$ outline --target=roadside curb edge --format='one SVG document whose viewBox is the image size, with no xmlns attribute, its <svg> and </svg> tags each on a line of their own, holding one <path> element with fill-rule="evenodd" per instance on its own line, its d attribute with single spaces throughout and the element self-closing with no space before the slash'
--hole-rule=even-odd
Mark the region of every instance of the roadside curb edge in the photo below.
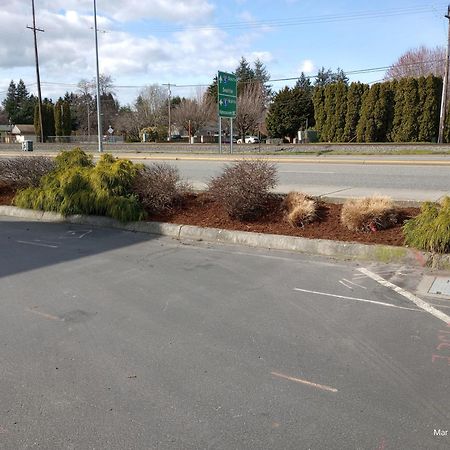
<svg viewBox="0 0 450 450">
<path fill-rule="evenodd" d="M 364 260 L 386 263 L 396 263 L 422 267 L 429 266 L 435 268 L 450 269 L 450 255 L 438 255 L 409 248 L 375 244 L 371 245 L 348 242 L 319 239 L 311 239 L 292 236 L 267 234 L 192 226 L 158 222 L 136 222 L 122 223 L 114 219 L 106 217 L 77 215 L 65 217 L 58 213 L 38 211 L 23 209 L 12 206 L 0 205 L 0 216 L 16 217 L 35 221 L 50 222 L 61 222 L 119 229 L 135 232 L 140 232 L 162 236 L 172 237 L 178 240 L 190 240 L 234 244 L 260 248 L 292 251 L 301 253 L 345 259 Z"/>
</svg>

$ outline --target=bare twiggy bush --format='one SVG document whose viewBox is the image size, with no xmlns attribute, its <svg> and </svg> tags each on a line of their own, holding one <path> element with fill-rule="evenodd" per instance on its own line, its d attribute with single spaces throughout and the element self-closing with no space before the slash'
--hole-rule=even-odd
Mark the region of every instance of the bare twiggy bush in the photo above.
<svg viewBox="0 0 450 450">
<path fill-rule="evenodd" d="M 374 196 L 358 199 L 354 199 L 346 201 L 342 208 L 341 215 L 341 223 L 352 231 L 375 231 L 388 228 L 394 225 L 398 222 L 399 215 L 391 198 L 383 196 Z"/>
<path fill-rule="evenodd" d="M 37 187 L 42 177 L 55 169 L 55 163 L 53 159 L 41 156 L 26 157 L 24 156 L 15 158 L 0 160 L 0 183 L 11 188 L 16 189 L 31 187 Z"/>
<path fill-rule="evenodd" d="M 317 200 L 301 192 L 290 192 L 285 198 L 283 202 L 283 208 L 285 212 L 285 218 L 290 225 L 294 227 L 298 226 L 302 227 L 309 223 L 313 222 L 317 218 L 319 205 Z"/>
<path fill-rule="evenodd" d="M 259 159 L 249 160 L 238 161 L 225 167 L 222 174 L 212 179 L 209 184 L 209 194 L 214 200 L 223 206 L 230 217 L 242 220 L 254 220 L 258 218 L 265 212 L 271 189 L 275 187 L 277 183 L 277 170 L 275 165 L 264 160 Z"/>
<path fill-rule="evenodd" d="M 187 182 L 182 180 L 177 168 L 164 163 L 155 163 L 150 166 L 141 168 L 134 182 L 133 190 L 138 196 L 141 203 L 148 212 L 157 214 L 169 211 L 181 201 L 183 194 L 191 190 L 191 186 Z"/>
</svg>

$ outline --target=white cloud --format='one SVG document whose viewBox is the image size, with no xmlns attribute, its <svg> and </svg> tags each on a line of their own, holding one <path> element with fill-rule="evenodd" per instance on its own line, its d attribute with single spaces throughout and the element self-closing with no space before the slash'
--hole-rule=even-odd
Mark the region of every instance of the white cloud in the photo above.
<svg viewBox="0 0 450 450">
<path fill-rule="evenodd" d="M 314 64 L 312 60 L 306 59 L 301 62 L 298 70 L 299 72 L 303 72 L 306 74 L 310 74 L 314 72 L 315 72 L 316 69 Z"/>
</svg>

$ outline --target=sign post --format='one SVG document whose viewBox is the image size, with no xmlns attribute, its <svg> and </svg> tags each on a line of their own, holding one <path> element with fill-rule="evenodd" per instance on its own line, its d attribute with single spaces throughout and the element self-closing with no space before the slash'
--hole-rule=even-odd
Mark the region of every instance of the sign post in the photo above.
<svg viewBox="0 0 450 450">
<path fill-rule="evenodd" d="M 230 118 L 230 129 L 231 133 L 230 140 L 230 152 L 233 153 L 233 120 L 236 116 L 237 106 L 237 80 L 236 75 L 229 73 L 218 71 L 218 104 L 219 126 L 219 152 L 222 153 L 222 118 Z"/>
</svg>

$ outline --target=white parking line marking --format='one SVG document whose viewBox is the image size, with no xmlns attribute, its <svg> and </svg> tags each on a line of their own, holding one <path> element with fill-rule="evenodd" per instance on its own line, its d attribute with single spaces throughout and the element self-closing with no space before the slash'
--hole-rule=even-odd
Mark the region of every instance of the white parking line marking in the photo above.
<svg viewBox="0 0 450 450">
<path fill-rule="evenodd" d="M 332 297 L 341 299 L 345 299 L 374 304 L 405 310 L 420 312 L 420 310 L 415 308 L 408 308 L 395 305 L 387 303 L 360 298 L 345 296 L 327 293 L 316 291 L 308 290 L 297 288 L 293 290 L 297 291 L 314 294 L 319 295 Z"/>
<path fill-rule="evenodd" d="M 433 307 L 428 303 L 417 297 L 411 293 L 388 281 L 376 274 L 364 268 L 359 268 L 358 271 L 366 275 L 385 287 L 389 288 L 406 298 L 412 302 L 417 306 L 447 324 L 450 324 L 450 317 L 442 312 Z"/>
<path fill-rule="evenodd" d="M 345 283 L 346 282 L 353 285 L 367 290 L 367 287 L 364 286 L 353 282 L 344 278 L 342 279 Z"/>
<path fill-rule="evenodd" d="M 42 247 L 53 248 L 58 248 L 58 245 L 45 244 L 43 243 L 38 242 L 34 242 L 18 240 L 15 242 L 22 244 L 38 246 Z"/>
<path fill-rule="evenodd" d="M 305 380 L 293 377 L 276 372 L 271 372 L 272 375 L 281 378 L 291 381 L 292 381 L 322 390 L 331 392 L 335 393 L 339 391 L 338 390 L 329 386 L 319 384 L 315 383 Z"/>
<path fill-rule="evenodd" d="M 339 279 L 339 283 L 343 285 L 349 289 L 352 290 L 354 289 L 346 283 L 344 282 L 346 281 L 340 280 Z"/>
</svg>

